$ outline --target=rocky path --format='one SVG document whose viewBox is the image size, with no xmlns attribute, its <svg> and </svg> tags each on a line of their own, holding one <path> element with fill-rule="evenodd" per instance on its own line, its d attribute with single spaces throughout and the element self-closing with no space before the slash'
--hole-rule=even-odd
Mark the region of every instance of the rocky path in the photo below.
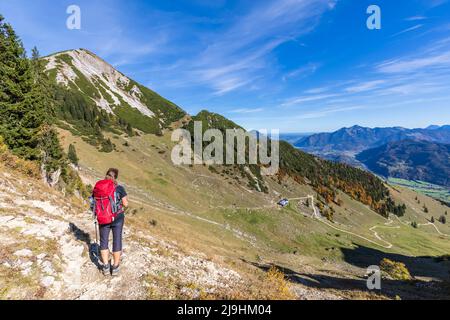
<svg viewBox="0 0 450 320">
<path fill-rule="evenodd" d="M 0 175 L 0 234 L 2 234 L 0 264 L 1 269 L 18 275 L 15 286 L 5 288 L 1 298 L 33 298 L 33 292 L 45 292 L 44 297 L 51 299 L 137 299 L 158 298 L 158 295 L 175 298 L 180 295 L 186 298 L 195 298 L 199 295 L 227 289 L 242 280 L 237 272 L 220 266 L 198 253 L 184 253 L 176 245 L 127 228 L 124 232 L 124 259 L 121 266 L 121 274 L 117 277 L 103 276 L 98 269 L 99 263 L 96 256 L 95 230 L 92 216 L 88 213 L 67 205 L 53 190 L 42 190 L 36 185 L 22 181 L 3 171 Z M 21 288 L 22 292 L 18 292 L 16 287 L 19 280 L 29 288 Z M 166 291 L 170 287 L 169 283 L 176 283 L 176 290 Z"/>
</svg>

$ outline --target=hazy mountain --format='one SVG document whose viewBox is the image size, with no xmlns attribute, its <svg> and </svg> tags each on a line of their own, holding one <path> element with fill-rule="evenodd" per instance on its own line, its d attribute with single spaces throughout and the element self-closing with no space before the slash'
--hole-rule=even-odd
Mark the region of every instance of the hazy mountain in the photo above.
<svg viewBox="0 0 450 320">
<path fill-rule="evenodd" d="M 295 145 L 307 137 L 312 135 L 315 133 L 280 133 L 280 139 L 288 142 L 294 145 Z"/>
<path fill-rule="evenodd" d="M 408 180 L 419 180 L 450 187 L 450 144 L 441 144 L 425 141 L 402 140 L 404 141 L 392 142 L 382 146 L 364 151 L 356 156 L 356 159 L 362 162 L 372 171 L 383 176 L 388 177 L 402 178 Z"/>
</svg>

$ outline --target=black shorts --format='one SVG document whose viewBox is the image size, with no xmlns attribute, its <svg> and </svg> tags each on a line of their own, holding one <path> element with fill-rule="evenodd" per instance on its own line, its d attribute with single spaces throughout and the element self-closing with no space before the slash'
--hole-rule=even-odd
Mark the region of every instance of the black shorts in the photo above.
<svg viewBox="0 0 450 320">
<path fill-rule="evenodd" d="M 113 237 L 113 252 L 118 252 L 122 251 L 122 238 L 124 222 L 125 218 L 121 217 L 112 223 L 107 225 L 99 225 L 100 235 L 100 250 L 109 250 L 109 238 L 110 232 L 112 229 Z"/>
</svg>

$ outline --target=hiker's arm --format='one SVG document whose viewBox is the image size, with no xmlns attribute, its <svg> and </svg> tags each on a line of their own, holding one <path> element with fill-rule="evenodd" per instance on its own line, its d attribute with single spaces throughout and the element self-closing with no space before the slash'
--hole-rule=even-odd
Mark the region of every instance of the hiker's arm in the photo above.
<svg viewBox="0 0 450 320">
<path fill-rule="evenodd" d="M 123 198 L 122 199 L 122 203 L 123 207 L 128 207 L 128 203 L 129 205 L 128 201 L 128 197 L 127 196 Z"/>
</svg>

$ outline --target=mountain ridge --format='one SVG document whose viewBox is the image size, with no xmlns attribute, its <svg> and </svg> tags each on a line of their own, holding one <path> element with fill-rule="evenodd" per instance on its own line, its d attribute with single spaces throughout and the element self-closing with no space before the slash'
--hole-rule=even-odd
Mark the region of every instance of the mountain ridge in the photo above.
<svg viewBox="0 0 450 320">
<path fill-rule="evenodd" d="M 86 125 L 92 126 L 85 139 L 95 145 L 101 144 L 101 151 L 112 152 L 117 148 L 112 141 L 103 137 L 103 132 L 110 131 L 117 135 L 121 131 L 130 136 L 134 135 L 134 128 L 150 134 L 163 135 L 163 131 L 169 128 L 172 123 L 184 117 L 187 113 L 179 107 L 119 72 L 112 66 L 94 54 L 84 49 L 66 51 L 46 57 L 46 70 L 57 85 L 63 120 L 77 127 L 79 132 L 66 128 L 76 134 L 82 135 Z M 337 189 L 345 192 L 356 200 L 366 204 L 384 217 L 391 212 L 397 212 L 397 206 L 392 200 L 387 189 L 380 180 L 370 173 L 348 166 L 331 163 L 314 157 L 293 148 L 282 141 L 280 145 L 280 174 L 295 177 L 300 184 L 311 184 L 323 199 L 323 206 L 327 207 L 334 201 L 338 201 Z M 183 126 L 193 131 L 192 121 L 202 121 L 204 131 L 208 128 L 223 130 L 229 129 L 241 129 L 241 127 L 223 116 L 203 109 Z M 268 192 L 267 186 L 261 174 L 261 165 L 248 164 L 235 166 L 236 172 L 231 174 L 235 180 L 238 174 L 248 181 L 248 186 L 260 192 Z M 332 219 L 333 210 L 331 206 L 327 216 Z"/>
<path fill-rule="evenodd" d="M 450 144 L 442 144 L 426 141 L 402 140 L 403 141 L 392 142 L 376 148 L 366 150 L 356 156 L 356 159 L 362 162 L 372 171 L 385 177 L 399 178 L 409 180 L 418 180 L 444 186 L 450 187 L 450 182 L 449 178 L 450 174 Z"/>
<path fill-rule="evenodd" d="M 432 129 L 422 128 L 411 129 L 400 127 L 380 127 L 370 128 L 357 125 L 350 127 L 346 127 L 330 133 L 322 133 L 316 134 L 306 137 L 294 145 L 297 147 L 308 151 L 322 153 L 336 151 L 358 152 L 385 144 L 389 142 L 409 139 L 422 140 L 427 140 L 440 143 L 450 142 L 450 133 L 449 126 L 433 127 Z"/>
<path fill-rule="evenodd" d="M 186 112 L 176 105 L 155 92 L 126 76 L 96 54 L 86 49 L 77 49 L 62 51 L 42 58 L 46 61 L 45 70 L 53 81 L 58 85 L 74 94 L 79 95 L 88 104 L 94 105 L 108 114 L 115 116 L 131 125 L 135 128 L 148 133 L 158 133 L 167 128 L 174 122 L 185 116 Z"/>
</svg>

